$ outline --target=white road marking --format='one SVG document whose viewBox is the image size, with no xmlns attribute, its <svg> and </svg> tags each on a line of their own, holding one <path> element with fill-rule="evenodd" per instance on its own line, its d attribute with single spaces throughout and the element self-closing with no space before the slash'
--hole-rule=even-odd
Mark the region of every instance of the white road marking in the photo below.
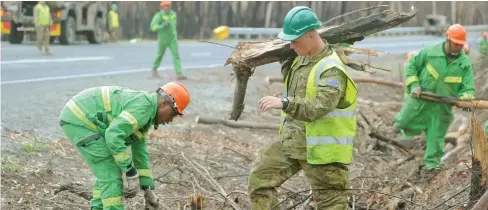
<svg viewBox="0 0 488 210">
<path fill-rule="evenodd" d="M 191 53 L 190 55 L 193 57 L 201 57 L 210 56 L 213 54 L 210 52 L 199 52 L 195 53 Z"/>
<path fill-rule="evenodd" d="M 102 56 L 98 57 L 76 57 L 66 58 L 46 59 L 26 59 L 16 60 L 4 61 L 0 61 L 0 64 L 4 65 L 5 64 L 19 64 L 38 63 L 52 63 L 69 62 L 88 61 L 93 61 L 110 60 L 113 58 L 111 57 Z"/>
<path fill-rule="evenodd" d="M 145 69 L 137 69 L 123 70 L 107 72 L 98 73 L 84 74 L 74 75 L 64 76 L 48 77 L 32 79 L 19 80 L 7 81 L 3 81 L 0 83 L 1 85 L 14 84 L 30 83 L 35 82 L 50 81 L 63 80 L 70 79 L 85 78 L 102 76 L 127 74 L 141 72 L 149 71 L 152 69 L 148 68 L 143 68 Z M 207 65 L 199 65 L 183 67 L 186 69 L 213 68 L 223 66 L 223 64 L 211 64 Z M 164 71 L 169 69 L 171 69 L 167 67 L 163 67 L 158 69 L 160 70 L 158 71 Z"/>
</svg>

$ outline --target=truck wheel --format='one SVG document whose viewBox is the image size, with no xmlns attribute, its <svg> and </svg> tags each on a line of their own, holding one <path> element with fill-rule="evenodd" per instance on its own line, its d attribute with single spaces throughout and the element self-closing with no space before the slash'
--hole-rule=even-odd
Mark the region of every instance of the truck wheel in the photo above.
<svg viewBox="0 0 488 210">
<path fill-rule="evenodd" d="M 24 36 L 24 32 L 22 31 L 17 31 L 17 27 L 21 26 L 19 25 L 18 25 L 12 21 L 11 22 L 11 32 L 8 36 L 8 40 L 10 44 L 18 44 L 22 43 Z"/>
<path fill-rule="evenodd" d="M 94 29 L 91 31 L 87 32 L 87 40 L 92 44 L 98 44 L 102 42 L 104 33 L 104 25 L 103 21 L 100 17 L 96 17 L 95 20 Z"/>
<path fill-rule="evenodd" d="M 50 39 L 50 44 L 52 44 L 56 41 L 57 37 L 55 37 L 51 36 Z"/>
<path fill-rule="evenodd" d="M 61 33 L 59 39 L 60 44 L 64 45 L 68 45 L 73 44 L 76 38 L 75 20 L 73 16 L 69 16 L 67 19 L 61 22 Z"/>
</svg>

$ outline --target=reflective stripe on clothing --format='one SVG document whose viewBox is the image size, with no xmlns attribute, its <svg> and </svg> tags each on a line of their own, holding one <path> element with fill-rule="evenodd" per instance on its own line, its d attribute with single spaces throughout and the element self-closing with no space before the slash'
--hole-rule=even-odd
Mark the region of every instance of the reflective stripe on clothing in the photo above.
<svg viewBox="0 0 488 210">
<path fill-rule="evenodd" d="M 115 155 L 113 155 L 115 162 L 122 162 L 128 160 L 130 158 L 130 154 L 127 152 L 121 152 L 123 153 L 119 153 Z"/>
<path fill-rule="evenodd" d="M 411 77 L 407 77 L 405 81 L 405 85 L 407 86 L 414 82 L 418 82 L 419 80 L 420 79 L 416 76 L 409 76 Z"/>
<path fill-rule="evenodd" d="M 462 81 L 462 77 L 451 76 L 447 76 L 444 78 L 444 82 L 447 83 L 461 83 Z"/>
<path fill-rule="evenodd" d="M 137 169 L 137 174 L 138 172 L 139 176 L 144 177 L 148 177 L 152 178 L 152 170 L 150 169 Z"/>
<path fill-rule="evenodd" d="M 428 63 L 426 67 L 427 70 L 429 74 L 437 80 L 439 76 L 439 74 L 435 68 L 429 63 Z"/>
<path fill-rule="evenodd" d="M 96 131 L 97 127 L 97 126 L 87 119 L 85 114 L 76 104 L 72 98 L 68 103 L 68 107 L 75 116 L 84 123 L 90 128 Z"/>
<path fill-rule="evenodd" d="M 101 198 L 101 191 L 99 190 L 93 190 L 92 193 L 92 195 L 94 199 Z"/>
<path fill-rule="evenodd" d="M 319 136 L 317 137 L 307 137 L 306 139 L 307 145 L 312 145 L 331 144 L 339 144 L 344 145 L 353 144 L 354 142 L 354 137 L 344 137 L 324 136 Z"/>
<path fill-rule="evenodd" d="M 355 116 L 356 114 L 356 110 L 346 110 L 336 109 L 332 112 L 330 112 L 323 118 L 351 118 Z"/>
<path fill-rule="evenodd" d="M 117 196 L 119 197 L 113 197 L 102 199 L 103 207 L 107 207 L 123 205 L 122 201 L 121 196 Z"/>
<path fill-rule="evenodd" d="M 133 115 L 126 111 L 122 111 L 119 116 L 127 120 L 132 126 L 134 132 L 137 132 L 138 130 L 138 122 L 137 120 Z"/>
</svg>

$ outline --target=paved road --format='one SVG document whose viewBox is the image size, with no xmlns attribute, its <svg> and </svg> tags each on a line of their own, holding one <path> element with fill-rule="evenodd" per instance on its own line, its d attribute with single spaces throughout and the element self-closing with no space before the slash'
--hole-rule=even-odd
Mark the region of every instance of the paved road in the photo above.
<svg viewBox="0 0 488 210">
<path fill-rule="evenodd" d="M 151 67 L 156 50 L 156 42 L 146 42 L 134 44 L 109 44 L 97 45 L 81 44 L 69 46 L 53 45 L 52 50 L 55 56 L 39 56 L 33 44 L 11 45 L 2 41 L 1 68 L 1 84 L 3 85 L 41 81 L 50 81 L 102 75 L 106 75 L 148 71 Z M 221 66 L 232 52 L 232 48 L 193 41 L 180 43 L 180 54 L 184 69 L 191 71 L 202 68 Z M 405 53 L 417 50 L 424 46 L 436 44 L 443 40 L 443 37 L 427 36 L 408 36 L 410 37 L 372 38 L 367 38 L 354 46 L 378 50 L 393 54 Z M 172 59 L 168 49 L 160 70 L 166 70 L 172 67 Z M 473 49 L 477 48 L 475 41 L 477 37 L 470 35 L 469 40 Z M 224 44 L 235 46 L 236 41 L 223 41 Z"/>
</svg>

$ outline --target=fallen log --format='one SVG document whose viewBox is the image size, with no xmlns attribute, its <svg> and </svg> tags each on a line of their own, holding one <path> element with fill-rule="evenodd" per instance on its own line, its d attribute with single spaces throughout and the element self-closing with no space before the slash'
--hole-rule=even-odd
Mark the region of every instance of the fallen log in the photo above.
<svg viewBox="0 0 488 210">
<path fill-rule="evenodd" d="M 240 128 L 248 128 L 267 129 L 271 129 L 275 130 L 279 129 L 279 124 L 271 124 L 255 123 L 246 121 L 242 121 L 238 123 L 236 122 L 224 119 L 208 117 L 197 116 L 195 121 L 196 123 L 209 124 L 221 124 L 229 127 Z"/>
<path fill-rule="evenodd" d="M 230 120 L 238 120 L 244 108 L 244 100 L 247 87 L 248 78 L 253 74 L 255 67 L 298 56 L 289 46 L 289 42 L 278 39 L 271 40 L 256 42 L 239 42 L 231 55 L 227 60 L 225 65 L 232 64 L 236 79 L 236 85 L 234 91 L 234 97 L 232 109 L 228 116 Z M 321 37 L 331 44 L 342 43 L 347 43 L 352 44 L 357 41 L 363 40 L 365 36 L 397 26 L 413 18 L 416 14 L 417 10 L 413 8 L 409 13 L 397 12 L 390 10 L 386 10 L 336 26 L 320 28 L 318 31 Z M 342 53 L 338 53 L 345 64 L 354 69 L 364 71 L 366 64 L 350 59 Z"/>
<path fill-rule="evenodd" d="M 405 87 L 404 86 L 404 84 L 400 82 L 384 80 L 372 78 L 362 77 L 358 77 L 360 78 L 353 78 L 354 82 L 357 83 L 372 83 L 387 86 L 401 88 Z M 265 78 L 265 82 L 268 84 L 275 83 L 273 82 L 278 82 L 283 83 L 283 77 L 279 76 L 269 76 Z"/>
<path fill-rule="evenodd" d="M 486 135 L 484 131 L 482 123 L 475 119 L 477 118 L 473 115 L 471 120 L 472 130 L 472 140 L 471 144 L 474 151 L 472 157 L 472 163 L 471 186 L 469 199 L 473 202 L 477 200 L 487 191 L 488 187 L 488 154 L 486 151 L 487 146 L 486 141 Z"/>
<path fill-rule="evenodd" d="M 484 210 L 488 209 L 488 191 L 486 191 L 483 195 L 473 207 L 471 210 Z"/>
<path fill-rule="evenodd" d="M 427 92 L 421 92 L 420 95 L 420 99 L 425 100 L 436 102 L 443 103 L 458 107 L 459 108 L 465 108 L 484 109 L 488 109 L 488 100 L 484 99 L 478 99 L 466 100 L 453 97 L 449 97 Z"/>
</svg>

